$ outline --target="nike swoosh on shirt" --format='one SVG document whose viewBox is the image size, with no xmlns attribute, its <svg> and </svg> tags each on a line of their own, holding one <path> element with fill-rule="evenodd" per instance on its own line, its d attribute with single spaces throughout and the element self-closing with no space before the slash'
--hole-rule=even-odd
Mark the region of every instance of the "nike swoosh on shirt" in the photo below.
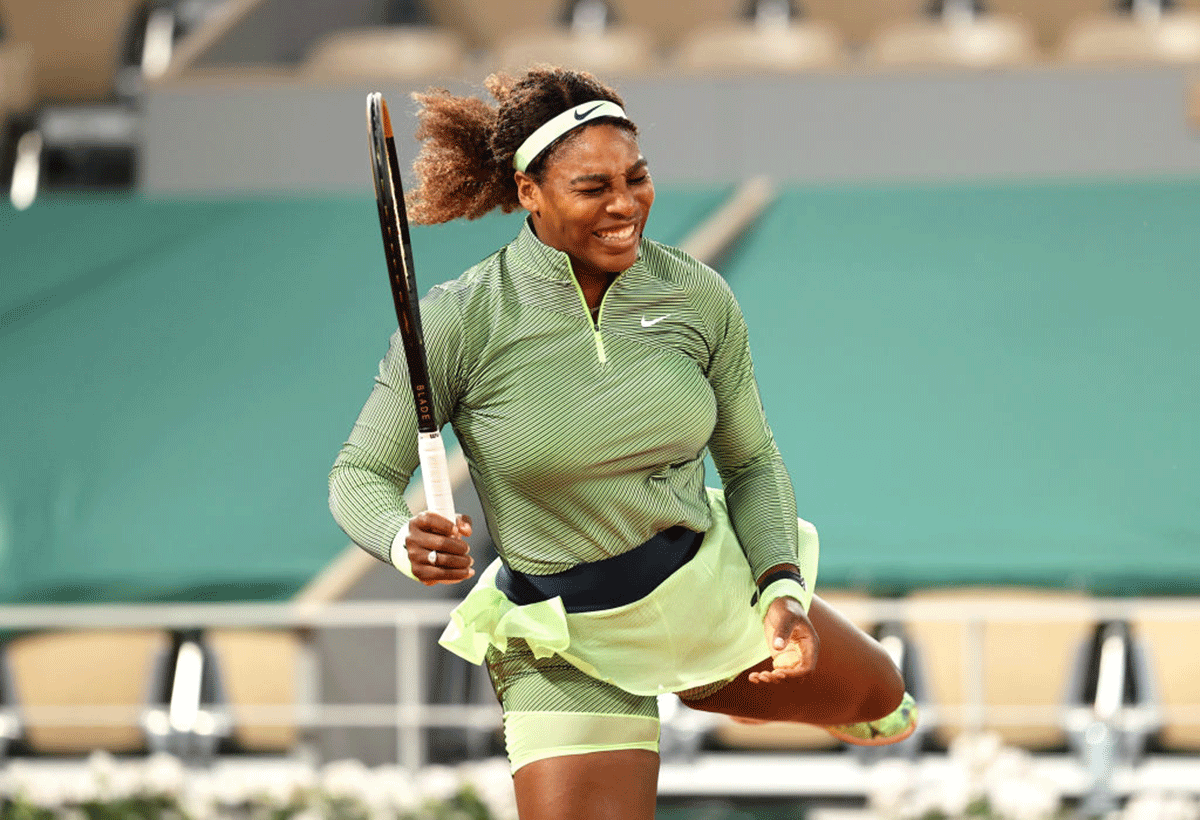
<svg viewBox="0 0 1200 820">
<path fill-rule="evenodd" d="M 574 117 L 577 121 L 581 121 L 588 116 L 602 105 L 601 103 L 583 112 L 575 112 Z"/>
<path fill-rule="evenodd" d="M 648 321 L 643 315 L 640 321 L 642 327 L 646 328 L 651 327 L 668 318 L 671 314 L 667 314 Z"/>
</svg>

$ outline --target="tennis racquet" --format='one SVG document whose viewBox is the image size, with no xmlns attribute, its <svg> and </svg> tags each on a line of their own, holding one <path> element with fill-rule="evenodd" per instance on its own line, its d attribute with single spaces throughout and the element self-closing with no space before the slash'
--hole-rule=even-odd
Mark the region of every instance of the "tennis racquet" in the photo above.
<svg viewBox="0 0 1200 820">
<path fill-rule="evenodd" d="M 418 448 L 427 508 L 449 519 L 452 523 L 456 522 L 445 448 L 434 414 L 434 407 L 419 311 L 419 302 L 406 209 L 392 128 L 387 106 L 380 92 L 373 92 L 367 96 L 367 114 L 370 154 L 385 254 L 396 312 L 405 352 L 418 423 Z"/>
</svg>

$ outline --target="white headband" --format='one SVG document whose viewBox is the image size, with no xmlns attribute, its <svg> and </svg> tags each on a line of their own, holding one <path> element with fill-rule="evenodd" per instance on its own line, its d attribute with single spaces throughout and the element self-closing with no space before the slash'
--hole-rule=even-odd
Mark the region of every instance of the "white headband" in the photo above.
<svg viewBox="0 0 1200 820">
<path fill-rule="evenodd" d="M 524 172 L 532 161 L 557 139 L 568 132 L 592 120 L 603 117 L 614 117 L 622 119 L 628 119 L 623 109 L 614 102 L 594 100 L 576 106 L 552 118 L 541 126 L 523 142 L 514 155 L 513 166 L 517 171 Z"/>
</svg>

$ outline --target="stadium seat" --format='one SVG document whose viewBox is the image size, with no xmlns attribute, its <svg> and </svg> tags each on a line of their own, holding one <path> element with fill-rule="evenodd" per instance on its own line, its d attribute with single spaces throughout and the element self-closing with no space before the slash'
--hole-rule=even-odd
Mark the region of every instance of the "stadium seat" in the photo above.
<svg viewBox="0 0 1200 820">
<path fill-rule="evenodd" d="M 96 750 L 127 753 L 146 750 L 146 739 L 139 722 L 147 702 L 154 664 L 169 645 L 168 635 L 156 630 L 124 630 L 116 631 L 77 631 L 36 633 L 13 639 L 6 653 L 15 691 L 25 724 L 25 737 L 31 752 L 53 754 L 83 754 Z M 95 706 L 119 713 L 116 719 L 90 721 L 84 716 L 65 722 L 43 723 L 27 711 L 39 707 L 82 707 Z"/>
<path fill-rule="evenodd" d="M 757 73 L 784 73 L 834 67 L 841 63 L 843 57 L 841 35 L 827 23 L 804 20 L 786 25 L 757 25 L 749 21 L 739 22 L 710 23 L 684 38 L 675 56 L 675 65 L 684 72 Z"/>
<path fill-rule="evenodd" d="M 471 47 L 492 50 L 517 31 L 553 25 L 557 20 L 564 5 L 563 0 L 506 0 L 502 2 L 479 2 L 475 0 L 423 0 L 430 14 L 439 25 L 460 32 L 466 39 Z"/>
<path fill-rule="evenodd" d="M 232 738 L 241 751 L 288 753 L 296 749 L 300 739 L 300 732 L 295 720 L 256 722 L 253 717 L 243 717 L 245 707 L 294 706 L 298 703 L 298 682 L 300 673 L 301 639 L 293 632 L 281 630 L 233 629 L 214 629 L 206 632 L 205 641 L 213 653 L 224 694 L 233 719 Z"/>
<path fill-rule="evenodd" d="M 881 31 L 903 21 L 917 18 L 927 6 L 927 0 L 802 0 L 801 6 L 808 20 L 825 22 L 839 31 L 848 47 L 857 49 L 864 46 Z"/>
<path fill-rule="evenodd" d="M 1106 14 L 1082 19 L 1071 25 L 1063 36 L 1059 55 L 1065 61 L 1080 63 L 1181 63 L 1200 62 L 1200 12 L 1175 11 L 1165 13 L 1158 17 Z"/>
<path fill-rule="evenodd" d="M 758 750 L 804 750 L 815 751 L 839 748 L 842 744 L 823 730 L 813 725 L 781 722 L 747 724 L 722 716 L 713 734 L 713 738 L 722 746 L 733 749 Z M 850 609 L 845 604 L 862 604 L 870 599 L 866 594 L 848 590 L 819 590 L 818 595 L 836 610 Z M 868 633 L 873 630 L 874 624 L 867 619 L 851 617 L 856 626 Z"/>
<path fill-rule="evenodd" d="M 0 41 L 0 199 L 11 194 L 11 174 L 16 162 L 18 144 L 21 137 L 27 129 L 32 111 L 34 99 L 32 76 L 32 47 L 27 43 Z M 17 201 L 21 200 L 18 192 Z"/>
<path fill-rule="evenodd" d="M 1043 0 L 987 0 L 987 8 L 995 14 L 1022 20 L 1032 29 L 1040 51 L 1045 54 L 1052 53 L 1057 47 L 1070 24 L 1083 17 L 1105 13 L 1113 6 L 1113 0 L 1054 0 L 1050 2 Z"/>
<path fill-rule="evenodd" d="M 16 695 L 6 656 L 6 647 L 0 642 L 0 763 L 4 760 L 10 745 L 21 738 L 23 731 L 19 714 L 17 710 Z"/>
<path fill-rule="evenodd" d="M 511 71 L 520 71 L 534 63 L 545 62 L 593 72 L 605 78 L 639 74 L 653 68 L 657 63 L 652 36 L 640 29 L 616 27 L 597 33 L 572 31 L 562 27 L 549 26 L 537 29 L 529 29 L 515 33 L 501 42 L 492 57 L 495 67 Z"/>
<path fill-rule="evenodd" d="M 1145 614 L 1133 620 L 1133 635 L 1146 650 L 1159 706 L 1163 707 L 1163 724 L 1158 736 L 1158 743 L 1167 750 L 1185 752 L 1200 752 L 1200 714 L 1195 710 L 1200 703 L 1200 677 L 1196 673 L 1194 646 L 1200 631 L 1200 608 L 1194 601 L 1180 605 L 1181 611 L 1166 617 Z M 1191 709 L 1175 715 L 1172 710 Z"/>
<path fill-rule="evenodd" d="M 1003 715 L 1005 707 L 1023 707 L 1053 711 L 1064 707 L 1079 648 L 1090 639 L 1095 625 L 1087 595 L 1065 591 L 1012 588 L 958 588 L 912 592 L 906 600 L 918 608 L 907 621 L 908 633 L 926 685 L 927 716 L 934 717 L 939 710 L 950 710 L 933 730 L 938 742 L 946 745 L 965 728 L 984 728 L 997 733 L 1009 744 L 1031 749 L 1060 748 L 1067 742 L 1059 718 L 1031 719 Z M 969 653 L 970 626 L 962 620 L 942 620 L 920 615 L 919 606 L 928 603 L 960 609 L 982 605 L 998 617 L 983 619 L 981 657 L 983 679 L 982 708 L 978 724 L 958 711 L 969 708 L 973 657 Z M 1022 609 L 1045 608 L 1046 616 L 1020 620 L 1005 618 L 1005 613 Z"/>
<path fill-rule="evenodd" d="M 305 65 L 305 74 L 311 78 L 341 78 L 360 77 L 383 78 L 414 78 L 457 77 L 463 73 L 467 57 L 466 46 L 461 37 L 451 31 L 439 28 L 394 26 L 340 31 L 321 39 L 311 50 Z"/>
<path fill-rule="evenodd" d="M 35 94 L 33 80 L 33 47 L 28 43 L 6 40 L 0 42 L 0 123 L 9 116 L 30 112 L 35 102 Z"/>
<path fill-rule="evenodd" d="M 8 38 L 31 48 L 32 113 L 17 140 L 11 190 L 13 202 L 19 208 L 29 206 L 40 188 L 61 184 L 77 187 L 127 187 L 135 181 L 134 154 L 139 137 L 137 102 L 141 88 L 138 67 L 127 65 L 132 46 L 147 33 L 139 28 L 150 20 L 145 8 L 148 0 L 68 0 L 50 3 L 33 0 L 0 0 L 0 14 Z"/>
<path fill-rule="evenodd" d="M 865 54 L 870 63 L 887 68 L 911 67 L 916 68 L 943 67 L 986 68 L 1026 64 L 1037 60 L 1037 51 L 1032 32 L 1028 25 L 1017 19 L 987 14 L 960 20 L 941 18 L 924 19 L 902 22 L 884 30 L 872 41 Z"/>
<path fill-rule="evenodd" d="M 682 4 L 674 0 L 611 0 L 618 23 L 639 28 L 649 33 L 658 47 L 668 49 L 676 48 L 683 37 L 698 30 L 705 25 L 735 20 L 745 5 L 744 0 L 695 0 Z"/>
<path fill-rule="evenodd" d="M 8 39 L 30 44 L 33 51 L 33 82 L 37 99 L 58 102 L 88 102 L 107 101 L 115 97 L 117 72 L 130 18 L 142 0 L 59 0 L 55 2 L 40 0 L 0 0 L 0 19 L 4 20 Z"/>
</svg>

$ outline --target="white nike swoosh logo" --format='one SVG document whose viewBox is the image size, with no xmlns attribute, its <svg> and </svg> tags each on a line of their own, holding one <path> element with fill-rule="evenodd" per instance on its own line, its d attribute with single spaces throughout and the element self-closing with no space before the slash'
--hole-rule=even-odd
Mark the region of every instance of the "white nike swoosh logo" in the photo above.
<svg viewBox="0 0 1200 820">
<path fill-rule="evenodd" d="M 642 327 L 646 328 L 651 327 L 668 318 L 671 314 L 667 314 L 651 320 L 648 320 L 643 316 L 640 321 Z"/>
</svg>

